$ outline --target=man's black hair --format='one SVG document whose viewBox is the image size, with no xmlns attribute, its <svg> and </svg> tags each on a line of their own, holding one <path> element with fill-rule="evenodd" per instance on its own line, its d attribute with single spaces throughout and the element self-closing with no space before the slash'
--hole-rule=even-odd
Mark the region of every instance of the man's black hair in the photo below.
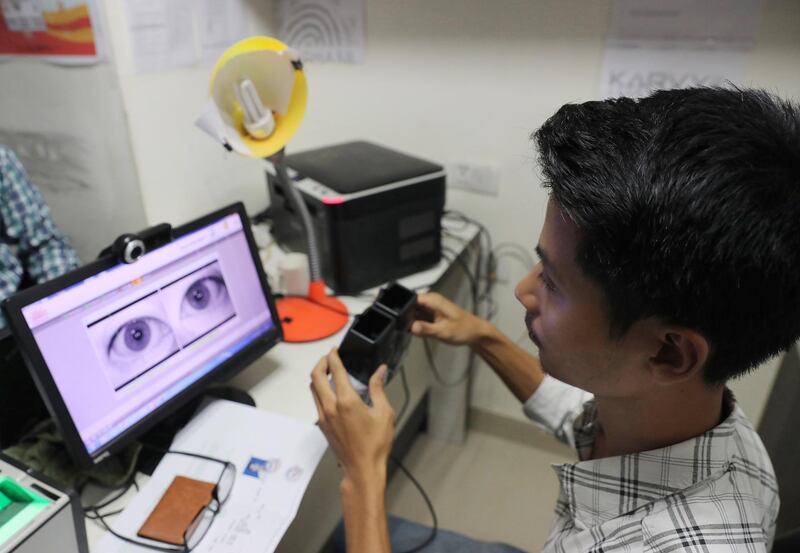
<svg viewBox="0 0 800 553">
<path fill-rule="evenodd" d="M 545 182 L 556 204 L 579 227 L 578 265 L 604 291 L 612 338 L 621 338 L 635 321 L 651 317 L 697 330 L 709 340 L 712 353 L 703 371 L 707 383 L 716 385 L 744 373 L 780 351 L 788 349 L 800 336 L 800 106 L 763 91 L 730 87 L 659 91 L 639 101 L 625 98 L 564 106 L 534 134 Z"/>
</svg>

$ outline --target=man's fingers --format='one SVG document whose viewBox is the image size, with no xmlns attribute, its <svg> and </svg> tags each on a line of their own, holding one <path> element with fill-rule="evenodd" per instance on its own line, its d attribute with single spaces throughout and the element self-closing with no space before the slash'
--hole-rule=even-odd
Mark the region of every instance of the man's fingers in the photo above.
<svg viewBox="0 0 800 553">
<path fill-rule="evenodd" d="M 324 424 L 325 420 L 325 414 L 320 400 L 318 397 L 315 389 L 313 383 L 309 386 L 318 414 L 318 421 Z"/>
<path fill-rule="evenodd" d="M 435 334 L 435 328 L 434 323 L 430 323 L 422 321 L 414 321 L 411 326 L 410 331 L 413 335 L 418 336 L 431 336 Z"/>
<path fill-rule="evenodd" d="M 342 362 L 337 350 L 333 348 L 327 357 L 328 364 L 336 389 L 336 395 L 340 398 L 346 397 L 350 395 L 357 395 L 352 385 L 349 380 L 347 371 Z"/>
<path fill-rule="evenodd" d="M 383 364 L 374 372 L 369 381 L 369 394 L 374 406 L 381 408 L 388 406 L 391 407 L 384 390 L 384 384 L 388 370 L 387 365 Z"/>
<path fill-rule="evenodd" d="M 436 313 L 440 313 L 446 316 L 453 316 L 454 312 L 455 304 L 440 294 L 436 293 L 426 293 L 418 295 L 417 300 L 418 306 Z"/>
<path fill-rule="evenodd" d="M 419 306 L 433 311 L 439 310 L 445 301 L 443 297 L 436 293 L 425 293 L 417 295 L 417 302 Z"/>
<path fill-rule="evenodd" d="M 322 407 L 326 407 L 330 408 L 335 404 L 336 396 L 329 383 L 327 375 L 328 369 L 328 361 L 327 357 L 323 357 L 315 366 L 311 374 L 312 387 L 316 397 L 319 401 Z"/>
</svg>

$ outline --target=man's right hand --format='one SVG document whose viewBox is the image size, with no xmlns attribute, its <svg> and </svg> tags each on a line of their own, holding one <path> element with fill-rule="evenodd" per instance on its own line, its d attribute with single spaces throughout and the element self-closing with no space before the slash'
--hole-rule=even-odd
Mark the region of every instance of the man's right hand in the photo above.
<svg viewBox="0 0 800 553">
<path fill-rule="evenodd" d="M 411 326 L 411 333 L 416 336 L 423 337 L 431 337 L 453 345 L 472 345 L 485 335 L 488 322 L 465 310 L 438 293 L 426 293 L 418 295 L 418 311 L 417 318 Z"/>
</svg>

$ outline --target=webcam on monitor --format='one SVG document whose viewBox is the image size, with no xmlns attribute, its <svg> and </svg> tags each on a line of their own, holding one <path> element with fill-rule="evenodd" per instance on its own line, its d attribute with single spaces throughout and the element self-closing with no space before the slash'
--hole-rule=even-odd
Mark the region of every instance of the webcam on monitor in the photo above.
<svg viewBox="0 0 800 553">
<path fill-rule="evenodd" d="M 280 323 L 242 203 L 237 203 L 175 228 L 165 225 L 121 237 L 96 261 L 46 283 L 25 290 L 6 300 L 2 306 L 17 343 L 42 397 L 58 425 L 70 453 L 78 465 L 87 466 L 120 449 L 196 396 L 211 382 L 228 378 L 261 356 L 282 338 Z"/>
</svg>

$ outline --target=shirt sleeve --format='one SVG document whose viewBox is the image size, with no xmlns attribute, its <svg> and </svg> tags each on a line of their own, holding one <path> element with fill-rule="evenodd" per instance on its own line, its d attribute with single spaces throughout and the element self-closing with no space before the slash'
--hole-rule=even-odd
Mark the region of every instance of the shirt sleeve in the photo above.
<svg viewBox="0 0 800 553">
<path fill-rule="evenodd" d="M 562 382 L 546 374 L 544 379 L 537 389 L 523 405 L 523 411 L 535 424 L 547 432 L 553 434 L 556 438 L 572 447 L 576 447 L 573 423 L 582 412 L 584 403 L 592 399 L 592 394 Z"/>
<path fill-rule="evenodd" d="M 3 147 L 0 151 L 0 187 L 1 207 L 4 226 L 4 239 L 13 244 L 26 273 L 33 282 L 40 283 L 51 279 L 79 266 L 80 262 L 75 252 L 66 237 L 55 224 L 39 190 L 29 179 L 23 167 L 14 153 Z"/>
</svg>

